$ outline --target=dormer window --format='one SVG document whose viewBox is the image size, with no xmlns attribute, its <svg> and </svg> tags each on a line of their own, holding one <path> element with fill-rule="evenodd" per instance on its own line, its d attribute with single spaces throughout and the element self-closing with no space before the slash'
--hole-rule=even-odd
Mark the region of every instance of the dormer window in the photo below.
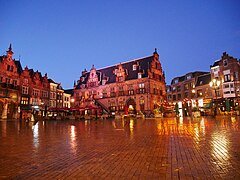
<svg viewBox="0 0 240 180">
<path fill-rule="evenodd" d="M 142 73 L 138 73 L 138 79 L 142 78 Z"/>
<path fill-rule="evenodd" d="M 188 80 L 192 78 L 191 75 L 189 75 L 185 78 Z"/>
<path fill-rule="evenodd" d="M 137 70 L 137 65 L 135 63 L 133 66 L 133 71 Z"/>
<path fill-rule="evenodd" d="M 85 79 L 85 77 L 81 77 L 81 78 L 82 83 Z"/>
<path fill-rule="evenodd" d="M 114 74 L 117 75 L 118 69 L 115 69 Z"/>
</svg>

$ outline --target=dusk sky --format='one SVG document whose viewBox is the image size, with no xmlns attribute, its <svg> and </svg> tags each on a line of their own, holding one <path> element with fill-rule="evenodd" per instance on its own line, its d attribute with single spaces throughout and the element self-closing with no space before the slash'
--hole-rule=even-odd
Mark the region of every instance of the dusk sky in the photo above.
<svg viewBox="0 0 240 180">
<path fill-rule="evenodd" d="M 156 47 L 160 57 L 160 61 L 166 76 L 166 83 L 169 84 L 174 77 L 183 75 L 189 72 L 196 71 L 209 71 L 210 66 L 213 62 L 221 57 L 222 53 L 226 51 L 230 55 L 239 59 L 240 57 L 240 0 L 234 0 L 147 0 L 46 0 L 0 0 L 1 13 L 0 18 L 0 55 L 4 55 L 11 42 L 15 59 L 20 59 L 23 68 L 27 66 L 39 71 L 43 74 L 47 73 L 50 78 L 57 82 L 62 83 L 64 89 L 73 88 L 73 84 L 74 80 L 78 80 L 82 72 L 85 68 L 89 71 L 94 63 L 95 68 L 100 68 L 151 55 Z"/>
</svg>

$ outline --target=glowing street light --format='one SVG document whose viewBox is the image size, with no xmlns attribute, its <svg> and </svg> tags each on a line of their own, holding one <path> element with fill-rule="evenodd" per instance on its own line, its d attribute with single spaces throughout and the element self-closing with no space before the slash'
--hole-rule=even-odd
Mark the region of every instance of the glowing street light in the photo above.
<svg viewBox="0 0 240 180">
<path fill-rule="evenodd" d="M 215 92 L 216 104 L 214 111 L 214 115 L 218 114 L 217 113 L 217 108 L 216 110 L 217 106 L 217 89 L 219 89 L 221 83 L 222 82 L 216 79 L 213 79 L 209 84 L 209 86 L 213 89 L 214 89 Z"/>
</svg>

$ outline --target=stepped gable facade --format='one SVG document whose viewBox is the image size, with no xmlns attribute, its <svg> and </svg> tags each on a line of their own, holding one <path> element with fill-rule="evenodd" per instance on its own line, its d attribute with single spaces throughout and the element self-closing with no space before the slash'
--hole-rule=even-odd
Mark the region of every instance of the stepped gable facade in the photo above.
<svg viewBox="0 0 240 180">
<path fill-rule="evenodd" d="M 0 56 L 0 118 L 15 118 L 17 115 L 18 106 L 18 102 L 20 98 L 19 88 L 20 84 L 19 77 L 22 71 L 22 68 L 19 60 L 16 60 L 12 57 L 14 53 L 13 54 L 12 48 L 10 43 L 10 45 L 7 52 L 6 50 L 6 55 Z"/>
<path fill-rule="evenodd" d="M 153 109 L 157 107 L 166 100 L 166 89 L 165 76 L 161 64 L 159 60 L 159 55 L 155 49 L 155 51 L 152 56 L 145 57 L 129 61 L 115 65 L 111 66 L 105 68 L 97 69 L 93 65 L 89 72 L 85 69 L 82 73 L 79 80 L 74 85 L 74 91 L 75 107 L 84 107 L 84 103 L 91 102 L 99 106 L 109 112 L 119 112 L 129 110 L 127 111 L 135 112 L 139 111 L 148 112 L 152 111 Z"/>
</svg>

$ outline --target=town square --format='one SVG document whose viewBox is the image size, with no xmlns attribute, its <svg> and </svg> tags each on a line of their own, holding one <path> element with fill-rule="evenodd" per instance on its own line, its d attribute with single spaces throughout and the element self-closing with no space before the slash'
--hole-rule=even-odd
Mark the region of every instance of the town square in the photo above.
<svg viewBox="0 0 240 180">
<path fill-rule="evenodd" d="M 111 119 L 107 120 L 55 121 L 40 121 L 35 124 L 34 122 L 10 121 L 0 121 L 0 157 L 1 161 L 0 170 L 0 179 L 239 179 L 240 177 L 240 142 L 240 130 L 239 117 L 222 116 L 214 118 L 209 117 L 193 118 L 161 118 L 118 120 Z"/>
<path fill-rule="evenodd" d="M 209 1 L 187 0 L 182 1 L 174 0 L 169 1 L 159 0 L 116 0 L 112 1 L 44 0 L 38 1 L 20 0 L 0 1 L 1 12 L 0 19 L 0 166 L 0 180 L 57 179 L 64 180 L 85 179 L 148 179 L 178 180 L 213 179 L 240 179 L 240 20 L 240 1 L 232 0 L 213 0 Z"/>
</svg>

